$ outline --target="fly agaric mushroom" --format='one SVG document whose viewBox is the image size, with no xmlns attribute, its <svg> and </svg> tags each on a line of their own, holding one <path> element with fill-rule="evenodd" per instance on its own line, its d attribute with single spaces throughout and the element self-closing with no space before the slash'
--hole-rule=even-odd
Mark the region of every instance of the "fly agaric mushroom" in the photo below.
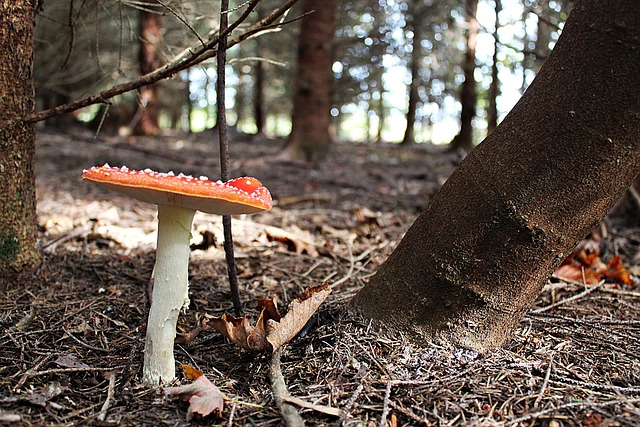
<svg viewBox="0 0 640 427">
<path fill-rule="evenodd" d="M 83 171 L 82 179 L 99 184 L 144 202 L 158 204 L 158 231 L 153 293 L 147 326 L 143 373 L 143 382 L 155 385 L 172 381 L 175 377 L 175 364 L 173 349 L 178 313 L 188 307 L 188 268 L 192 220 L 196 211 L 221 215 L 246 214 L 269 210 L 272 206 L 272 199 L 268 190 L 257 179 L 250 177 L 235 178 L 226 182 L 212 181 L 205 177 L 196 178 L 179 174 L 154 172 L 149 169 L 139 171 L 105 165 L 100 167 L 94 167 Z"/>
</svg>

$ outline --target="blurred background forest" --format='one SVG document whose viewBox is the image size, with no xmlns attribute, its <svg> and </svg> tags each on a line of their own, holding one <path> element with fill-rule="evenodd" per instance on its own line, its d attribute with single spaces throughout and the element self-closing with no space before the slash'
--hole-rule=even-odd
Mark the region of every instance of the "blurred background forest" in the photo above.
<svg viewBox="0 0 640 427">
<path fill-rule="evenodd" d="M 331 102 L 332 138 L 343 141 L 448 144 L 461 132 L 461 114 L 472 126 L 471 139 L 476 145 L 514 105 L 535 76 L 558 37 L 571 6 L 570 0 L 379 0 L 375 1 L 339 0 L 337 5 L 333 51 Z M 72 101 L 131 80 L 162 65 L 179 53 L 198 44 L 219 27 L 219 3 L 214 1 L 178 0 L 48 0 L 37 15 L 35 73 L 38 111 Z M 297 42 L 304 26 L 302 1 L 285 18 L 293 22 L 231 47 L 226 68 L 228 122 L 241 132 L 274 137 L 289 135 L 297 62 Z M 149 104 L 141 90 L 116 97 L 111 105 L 95 105 L 47 121 L 50 126 L 65 126 L 77 121 L 105 133 L 143 133 L 200 132 L 216 125 L 215 63 L 214 57 L 155 85 L 158 108 L 150 127 L 141 126 L 142 112 Z M 284 2 L 263 0 L 240 29 L 245 28 Z M 244 3 L 231 0 L 229 16 L 231 21 L 243 11 Z M 311 2 L 322 8 L 323 2 Z"/>
</svg>

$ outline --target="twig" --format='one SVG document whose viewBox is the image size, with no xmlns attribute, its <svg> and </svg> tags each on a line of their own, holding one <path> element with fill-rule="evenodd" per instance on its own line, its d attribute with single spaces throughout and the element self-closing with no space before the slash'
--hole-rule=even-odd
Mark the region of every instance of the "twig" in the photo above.
<svg viewBox="0 0 640 427">
<path fill-rule="evenodd" d="M 270 375 L 273 394 L 275 402 L 281 414 L 285 426 L 290 427 L 296 427 L 305 425 L 304 421 L 292 404 L 287 401 L 290 396 L 283 377 L 281 369 L 280 362 L 282 351 L 282 346 L 273 353 L 270 366 Z"/>
<path fill-rule="evenodd" d="M 76 368 L 57 368 L 41 371 L 27 372 L 24 376 L 32 377 L 44 375 L 55 374 L 75 373 L 80 372 L 94 372 L 109 371 L 115 369 L 120 369 L 124 366 L 117 366 L 115 367 L 106 367 L 102 368 L 98 367 Z"/>
<path fill-rule="evenodd" d="M 217 97 L 217 122 L 219 138 L 220 163 L 221 173 L 221 179 L 224 183 L 230 179 L 229 164 L 229 143 L 227 135 L 226 106 L 226 98 L 225 94 L 226 90 L 225 68 L 226 62 L 227 36 L 221 36 L 218 44 L 217 67 L 216 93 Z M 234 313 L 236 317 L 241 317 L 243 311 L 239 293 L 239 286 L 237 272 L 237 267 L 235 262 L 231 220 L 231 216 L 226 215 L 222 217 L 224 240 L 224 248 L 231 295 L 234 308 Z M 228 23 L 228 0 L 221 0 L 220 25 L 220 34 L 226 34 Z"/>
<path fill-rule="evenodd" d="M 545 377 L 539 393 L 533 405 L 534 409 L 535 408 L 539 407 L 539 405 L 543 397 L 548 385 L 552 369 L 553 363 L 553 354 L 552 354 L 549 360 L 549 361 Z"/>
<path fill-rule="evenodd" d="M 389 401 L 389 405 L 393 408 L 400 412 L 404 414 L 408 417 L 421 424 L 431 426 L 433 425 L 426 420 L 427 419 L 421 418 L 408 408 L 405 408 L 399 405 L 392 401 Z"/>
<path fill-rule="evenodd" d="M 591 402 L 587 401 L 579 402 L 572 402 L 560 405 L 556 407 L 551 407 L 540 411 L 529 413 L 517 418 L 507 421 L 505 426 L 517 425 L 523 422 L 523 421 L 534 420 L 549 413 L 558 412 L 563 409 L 576 408 L 587 408 L 603 407 L 617 405 L 636 403 L 640 403 L 640 398 L 635 398 L 629 399 L 627 396 L 622 398 L 599 402 Z"/>
<path fill-rule="evenodd" d="M 339 425 L 345 425 L 347 417 L 348 417 L 353 406 L 356 401 L 362 392 L 364 388 L 364 384 L 365 383 L 361 382 L 347 402 L 347 403 L 343 409 L 339 421 Z"/>
<path fill-rule="evenodd" d="M 387 381 L 383 403 L 383 408 L 380 420 L 378 424 L 379 427 L 386 427 L 387 423 L 387 419 L 389 412 L 389 403 L 390 399 L 392 382 L 391 381 Z"/>
<path fill-rule="evenodd" d="M 235 400 L 232 405 L 231 410 L 229 415 L 228 426 L 231 427 L 233 426 L 233 422 L 235 413 L 237 407 L 237 403 Z"/>
<path fill-rule="evenodd" d="M 334 287 L 348 280 L 352 277 L 355 267 L 355 261 L 352 249 L 352 244 L 347 240 L 349 239 L 344 238 L 347 248 L 349 256 L 349 260 L 350 264 L 349 268 L 345 276 L 338 280 L 331 285 Z"/>
<path fill-rule="evenodd" d="M 581 298 L 587 295 L 600 287 L 605 282 L 603 281 L 598 284 L 588 288 L 585 284 L 585 290 L 580 293 L 568 298 L 560 300 L 554 303 L 547 306 L 532 310 L 532 313 L 536 313 L 536 314 L 544 312 L 552 309 L 559 306 Z"/>
<path fill-rule="evenodd" d="M 285 397 L 285 401 L 296 405 L 302 408 L 309 409 L 328 415 L 339 417 L 342 413 L 340 409 L 325 405 L 319 405 L 308 402 L 300 398 L 290 395 Z"/>
<path fill-rule="evenodd" d="M 29 377 L 34 376 L 36 371 L 42 366 L 46 363 L 52 358 L 53 358 L 54 354 L 50 354 L 46 356 L 33 367 L 26 371 L 13 389 L 15 391 L 22 387 Z"/>
<path fill-rule="evenodd" d="M 96 351 L 101 352 L 109 353 L 110 351 L 106 349 L 98 347 L 93 346 L 86 343 L 81 340 L 73 335 L 70 331 L 63 327 L 62 326 L 63 331 L 71 338 L 78 343 L 84 347 L 88 349 Z"/>
<path fill-rule="evenodd" d="M 387 370 L 377 359 L 374 355 L 359 342 L 354 338 L 349 335 L 347 337 L 362 350 L 363 350 L 365 354 L 369 359 L 372 362 L 377 366 L 380 371 L 390 377 L 391 377 L 390 373 Z"/>
<path fill-rule="evenodd" d="M 105 421 L 108 409 L 110 407 L 114 397 L 114 393 L 116 378 L 115 372 L 111 372 L 109 375 L 109 381 L 106 399 L 97 417 L 99 421 Z"/>
</svg>

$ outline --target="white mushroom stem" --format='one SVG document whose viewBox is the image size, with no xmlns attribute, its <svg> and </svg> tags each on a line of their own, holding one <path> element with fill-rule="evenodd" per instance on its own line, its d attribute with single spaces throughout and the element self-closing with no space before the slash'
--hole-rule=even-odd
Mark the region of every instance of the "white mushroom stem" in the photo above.
<svg viewBox="0 0 640 427">
<path fill-rule="evenodd" d="M 174 343 L 178 316 L 181 310 L 186 310 L 189 304 L 188 293 L 188 269 L 190 250 L 191 227 L 195 211 L 187 208 L 164 205 L 158 205 L 158 232 L 152 301 L 147 326 L 143 373 L 143 382 L 153 385 L 171 382 L 175 377 Z"/>
</svg>

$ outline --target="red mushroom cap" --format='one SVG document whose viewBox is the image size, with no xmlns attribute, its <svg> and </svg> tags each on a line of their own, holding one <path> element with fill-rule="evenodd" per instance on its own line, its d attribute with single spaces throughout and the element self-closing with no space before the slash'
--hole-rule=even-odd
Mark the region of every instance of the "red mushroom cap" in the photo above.
<svg viewBox="0 0 640 427">
<path fill-rule="evenodd" d="M 196 178 L 179 174 L 155 172 L 149 169 L 139 171 L 126 168 L 111 167 L 106 164 L 104 166 L 94 167 L 83 171 L 82 179 L 99 184 L 144 202 L 155 204 L 178 206 L 213 214 L 224 215 L 232 215 L 253 213 L 268 210 L 272 207 L 272 198 L 269 190 L 256 179 L 251 177 L 234 178 L 226 182 L 212 181 L 205 177 Z"/>
</svg>

